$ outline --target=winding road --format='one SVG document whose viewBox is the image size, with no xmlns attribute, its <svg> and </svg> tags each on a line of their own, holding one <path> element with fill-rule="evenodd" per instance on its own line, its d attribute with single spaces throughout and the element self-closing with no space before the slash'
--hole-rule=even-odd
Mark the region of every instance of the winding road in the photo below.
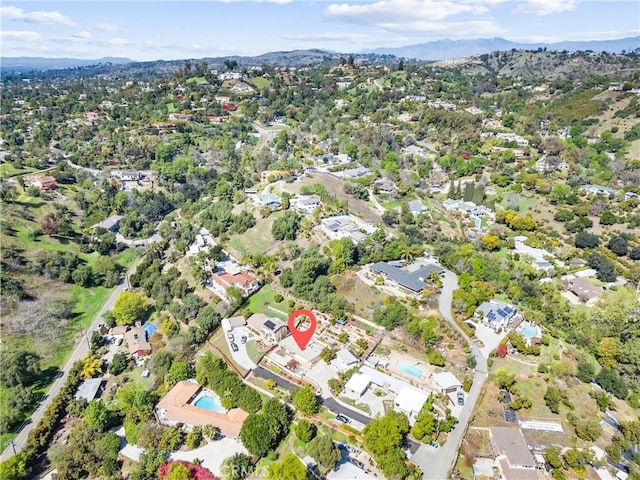
<svg viewBox="0 0 640 480">
<path fill-rule="evenodd" d="M 462 411 L 458 418 L 458 423 L 443 446 L 436 448 L 423 444 L 412 457 L 411 461 L 417 464 L 422 470 L 424 479 L 431 480 L 445 480 L 449 478 L 449 473 L 453 466 L 458 454 L 458 450 L 487 376 L 487 360 L 479 349 L 456 323 L 451 313 L 453 293 L 458 287 L 457 276 L 449 271 L 445 271 L 441 293 L 439 300 L 439 309 L 443 316 L 462 336 L 470 347 L 477 363 L 474 374 L 474 379 L 472 387 L 468 394 Z"/>
</svg>

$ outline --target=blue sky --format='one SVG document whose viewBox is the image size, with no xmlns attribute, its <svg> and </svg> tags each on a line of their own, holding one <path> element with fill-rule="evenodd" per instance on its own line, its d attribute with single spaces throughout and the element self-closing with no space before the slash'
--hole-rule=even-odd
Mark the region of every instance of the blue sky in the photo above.
<svg viewBox="0 0 640 480">
<path fill-rule="evenodd" d="M 610 1 L 604 0 L 316 0 L 270 0 L 128 1 L 19 1 L 3 0 L 0 9 L 0 55 L 5 56 L 26 56 L 96 58 L 107 56 L 122 56 L 137 60 L 197 58 L 233 55 L 256 55 L 270 51 L 315 48 L 344 52 L 358 52 L 375 48 L 407 45 L 445 38 L 450 39 L 500 37 L 523 42 L 575 40 L 600 40 L 640 35 L 640 2 L 633 0 Z"/>
</svg>

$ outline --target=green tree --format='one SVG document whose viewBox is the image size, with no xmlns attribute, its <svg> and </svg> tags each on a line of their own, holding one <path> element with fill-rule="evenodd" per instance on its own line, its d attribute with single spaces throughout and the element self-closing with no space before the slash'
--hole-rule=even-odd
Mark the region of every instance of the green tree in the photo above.
<svg viewBox="0 0 640 480">
<path fill-rule="evenodd" d="M 176 385 L 179 381 L 188 379 L 188 378 L 192 377 L 193 373 L 192 369 L 187 362 L 181 361 L 174 361 L 164 379 L 166 385 L 169 389 Z"/>
<path fill-rule="evenodd" d="M 25 451 L 22 451 L 8 458 L 7 460 L 0 462 L 0 477 L 4 480 L 20 480 L 29 478 L 32 468 L 29 458 L 29 453 Z"/>
<path fill-rule="evenodd" d="M 285 479 L 290 480 L 308 480 L 308 476 L 306 467 L 296 455 L 292 453 L 287 453 L 282 459 L 273 463 L 268 467 L 267 480 L 281 480 Z"/>
<path fill-rule="evenodd" d="M 241 453 L 237 453 L 231 457 L 226 458 L 222 463 L 221 468 L 222 480 L 241 480 L 251 475 L 254 469 L 252 459 L 248 456 Z"/>
<path fill-rule="evenodd" d="M 198 426 L 194 426 L 188 434 L 186 438 L 185 443 L 189 448 L 194 449 L 198 448 L 203 443 L 204 439 L 202 431 L 202 428 Z"/>
<path fill-rule="evenodd" d="M 322 351 L 321 350 L 320 358 L 326 362 L 328 364 L 334 359 L 335 359 L 337 355 L 336 350 L 330 347 L 324 347 Z"/>
<path fill-rule="evenodd" d="M 296 409 L 302 413 L 306 415 L 312 415 L 318 412 L 318 403 L 316 395 L 314 389 L 309 385 L 305 385 L 305 386 L 297 390 L 293 396 L 292 402 Z"/>
<path fill-rule="evenodd" d="M 243 424 L 240 432 L 240 436 L 242 443 L 251 454 L 261 457 L 265 456 L 275 443 L 274 435 L 270 431 L 268 418 L 261 414 L 250 414 Z"/>
<path fill-rule="evenodd" d="M 394 412 L 390 412 L 382 417 L 376 417 L 367 425 L 363 431 L 363 443 L 366 449 L 375 457 L 381 456 L 388 452 L 392 448 L 400 446 L 403 440 L 404 436 L 409 430 L 409 424 L 407 418 L 402 413 Z"/>
<path fill-rule="evenodd" d="M 18 385 L 30 385 L 36 380 L 40 370 L 39 362 L 40 358 L 36 355 L 18 347 L 17 349 L 5 352 L 0 357 L 0 383 L 4 386 L 12 387 Z"/>
<path fill-rule="evenodd" d="M 297 437 L 301 440 L 306 443 L 310 441 L 314 437 L 315 433 L 315 428 L 308 420 L 303 418 L 299 420 L 295 427 L 295 432 Z"/>
<path fill-rule="evenodd" d="M 89 426 L 100 432 L 104 432 L 111 422 L 111 415 L 105 404 L 99 400 L 93 400 L 88 405 L 85 411 L 84 420 Z"/>
<path fill-rule="evenodd" d="M 310 442 L 307 448 L 307 452 L 323 467 L 330 471 L 341 458 L 341 454 L 340 450 L 336 444 L 332 439 L 330 435 L 321 435 L 318 436 Z"/>
<path fill-rule="evenodd" d="M 112 361 L 108 368 L 109 373 L 113 375 L 118 375 L 123 372 L 127 368 L 128 364 L 128 358 L 126 354 L 120 353 L 116 353 L 114 356 Z"/>
<path fill-rule="evenodd" d="M 146 312 L 148 307 L 148 302 L 144 296 L 136 292 L 123 291 L 118 297 L 114 305 L 112 312 L 112 314 L 119 325 L 131 325 L 136 321 L 141 319 Z"/>
</svg>

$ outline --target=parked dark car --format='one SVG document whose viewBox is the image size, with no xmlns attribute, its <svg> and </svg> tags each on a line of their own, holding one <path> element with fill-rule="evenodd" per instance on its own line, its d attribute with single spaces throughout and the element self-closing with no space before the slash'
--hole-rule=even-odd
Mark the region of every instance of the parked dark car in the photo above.
<svg viewBox="0 0 640 480">
<path fill-rule="evenodd" d="M 349 458 L 348 461 L 352 464 L 356 466 L 361 469 L 364 469 L 364 463 L 358 460 L 353 458 Z"/>
<path fill-rule="evenodd" d="M 236 343 L 233 342 L 229 345 L 231 345 L 231 348 L 233 352 L 237 352 L 239 349 Z"/>
<path fill-rule="evenodd" d="M 346 424 L 350 423 L 350 420 L 345 416 L 340 414 L 336 416 L 336 420 Z"/>
</svg>

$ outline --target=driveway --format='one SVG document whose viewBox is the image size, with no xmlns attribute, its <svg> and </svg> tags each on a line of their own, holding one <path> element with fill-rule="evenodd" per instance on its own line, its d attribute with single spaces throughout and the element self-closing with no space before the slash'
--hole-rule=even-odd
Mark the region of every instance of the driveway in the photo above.
<svg viewBox="0 0 640 480">
<path fill-rule="evenodd" d="M 262 367 L 258 366 L 253 371 L 254 374 L 266 380 L 269 379 L 274 381 L 278 387 L 286 390 L 290 390 L 295 388 L 299 388 L 299 386 L 285 379 Z"/>
<path fill-rule="evenodd" d="M 334 398 L 330 397 L 328 398 L 322 398 L 322 404 L 334 413 L 341 414 L 366 426 L 372 419 L 366 415 L 348 407 L 337 401 Z"/>
<path fill-rule="evenodd" d="M 248 452 L 239 439 L 234 439 L 226 437 L 219 440 L 211 441 L 197 449 L 186 451 L 175 451 L 170 454 L 170 460 L 183 460 L 191 462 L 196 459 L 202 460 L 201 465 L 209 470 L 218 477 L 222 476 L 221 467 L 222 463 L 225 459 L 238 453 L 242 453 L 248 455 Z M 124 436 L 124 428 L 121 426 L 112 431 L 121 438 L 121 448 L 120 453 L 124 456 L 137 462 L 140 456 L 145 450 L 138 446 L 128 444 Z"/>
<path fill-rule="evenodd" d="M 449 473 L 457 457 L 459 446 L 480 394 L 487 376 L 487 363 L 486 358 L 481 351 L 469 338 L 457 324 L 453 318 L 451 311 L 453 292 L 458 288 L 457 277 L 453 272 L 445 271 L 443 278 L 443 285 L 439 299 L 439 309 L 443 316 L 462 336 L 470 347 L 477 362 L 472 388 L 469 393 L 465 395 L 465 404 L 458 417 L 458 423 L 449 435 L 446 442 L 442 447 L 436 448 L 422 444 L 411 459 L 415 463 L 422 469 L 424 480 L 445 480 L 449 477 Z"/>
<path fill-rule="evenodd" d="M 227 338 L 226 334 L 224 335 L 229 346 L 229 351 L 234 361 L 247 370 L 254 370 L 257 366 L 250 358 L 247 352 L 246 343 L 244 344 L 240 341 L 242 336 L 246 336 L 249 341 L 254 335 L 250 333 L 247 327 L 236 327 L 231 332 L 234 337 L 234 341 L 239 350 L 235 353 L 231 348 L 231 340 Z"/>
</svg>

